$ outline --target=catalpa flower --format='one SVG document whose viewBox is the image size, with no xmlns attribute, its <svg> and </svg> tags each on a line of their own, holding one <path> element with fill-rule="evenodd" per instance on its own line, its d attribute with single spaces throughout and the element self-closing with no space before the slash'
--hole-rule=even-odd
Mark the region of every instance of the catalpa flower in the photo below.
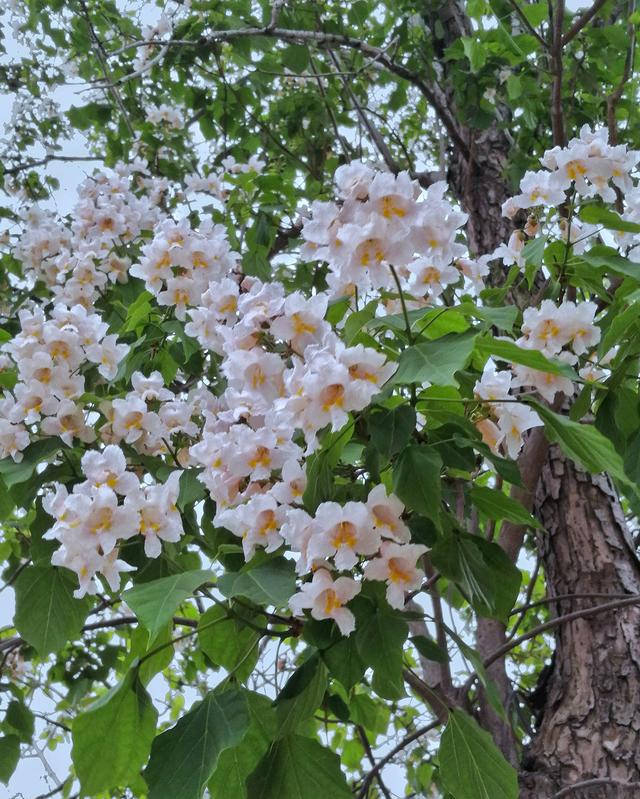
<svg viewBox="0 0 640 799">
<path fill-rule="evenodd" d="M 301 617 L 303 609 L 310 608 L 311 615 L 315 620 L 334 619 L 344 637 L 350 635 L 355 628 L 355 618 L 353 613 L 344 606 L 362 590 L 360 584 L 348 577 L 339 577 L 334 581 L 328 571 L 324 569 L 318 569 L 314 574 L 311 583 L 302 584 L 301 591 L 292 596 L 289 601 L 289 606 L 294 614 Z"/>
<path fill-rule="evenodd" d="M 416 562 L 427 550 L 427 546 L 412 544 L 400 544 L 384 541 L 380 548 L 380 556 L 370 561 L 364 566 L 364 579 L 385 581 L 387 585 L 386 598 L 391 606 L 398 609 L 403 609 L 405 602 L 405 593 L 420 586 L 424 577 L 424 572 L 416 568 Z"/>
</svg>

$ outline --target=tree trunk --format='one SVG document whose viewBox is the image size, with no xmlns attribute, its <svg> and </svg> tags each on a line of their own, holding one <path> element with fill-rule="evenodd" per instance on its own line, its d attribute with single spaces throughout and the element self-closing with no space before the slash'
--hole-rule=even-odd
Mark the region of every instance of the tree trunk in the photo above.
<svg viewBox="0 0 640 799">
<path fill-rule="evenodd" d="M 523 762 L 522 799 L 546 799 L 566 786 L 598 778 L 609 778 L 613 782 L 573 789 L 571 799 L 629 799 L 640 796 L 640 607 L 634 605 L 563 624 L 557 628 L 555 658 L 540 726 Z M 640 571 L 615 492 L 605 475 L 590 476 L 563 458 L 556 448 L 552 447 L 538 484 L 536 511 L 546 530 L 540 537 L 540 551 L 544 562 L 549 595 L 597 593 L 640 594 Z M 607 600 L 558 601 L 551 606 L 557 616 Z"/>
</svg>

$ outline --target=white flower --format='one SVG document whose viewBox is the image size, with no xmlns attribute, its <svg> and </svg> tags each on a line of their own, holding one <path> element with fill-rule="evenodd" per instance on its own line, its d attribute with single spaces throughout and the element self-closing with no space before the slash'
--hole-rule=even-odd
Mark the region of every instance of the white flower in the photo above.
<svg viewBox="0 0 640 799">
<path fill-rule="evenodd" d="M 393 494 L 388 495 L 384 485 L 379 484 L 370 491 L 366 504 L 371 516 L 373 527 L 381 535 L 386 538 L 390 538 L 401 543 L 406 543 L 411 539 L 409 530 L 400 517 L 405 509 L 403 503 Z"/>
<path fill-rule="evenodd" d="M 316 530 L 308 546 L 309 555 L 313 558 L 324 558 L 333 557 L 337 569 L 351 569 L 358 562 L 358 555 L 371 555 L 378 551 L 380 544 L 380 533 L 373 528 L 367 506 L 362 503 L 351 501 L 342 506 L 335 502 L 324 502 L 319 505 L 315 514 Z"/>
<path fill-rule="evenodd" d="M 303 609 L 310 608 L 312 618 L 319 620 L 331 619 L 335 621 L 343 635 L 348 636 L 355 628 L 355 616 L 344 606 L 359 593 L 361 585 L 351 578 L 340 577 L 334 581 L 329 572 L 324 569 L 318 569 L 313 576 L 312 583 L 302 584 L 301 591 L 290 597 L 289 606 L 295 615 L 301 616 Z"/>
<path fill-rule="evenodd" d="M 364 569 L 364 578 L 371 580 L 383 580 L 387 582 L 386 599 L 393 608 L 402 609 L 405 603 L 405 593 L 420 586 L 424 577 L 424 572 L 416 568 L 416 562 L 427 550 L 426 546 L 411 544 L 400 544 L 384 541 L 380 549 L 380 556 L 368 562 Z"/>
</svg>

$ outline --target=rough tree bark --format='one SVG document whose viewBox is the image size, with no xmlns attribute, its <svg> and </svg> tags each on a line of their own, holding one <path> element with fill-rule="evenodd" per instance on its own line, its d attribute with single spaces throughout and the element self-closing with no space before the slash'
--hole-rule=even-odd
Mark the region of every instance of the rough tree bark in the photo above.
<svg viewBox="0 0 640 799">
<path fill-rule="evenodd" d="M 575 799 L 629 799 L 640 796 L 640 607 L 634 605 L 606 614 L 576 620 L 557 628 L 554 664 L 541 723 L 523 762 L 522 799 L 539 799 L 551 796 L 565 786 L 596 778 L 611 778 L 611 782 L 574 789 L 571 795 Z M 640 569 L 613 486 L 604 475 L 590 476 L 563 458 L 553 446 L 539 480 L 536 498 L 536 511 L 545 528 L 539 540 L 550 595 L 595 593 L 640 593 Z M 553 607 L 558 616 L 580 607 L 576 602 L 558 601 Z M 624 783 L 635 783 L 626 789 Z"/>
<path fill-rule="evenodd" d="M 629 799 L 640 796 L 640 607 L 632 606 L 614 612 L 582 619 L 557 627 L 555 657 L 541 723 L 526 754 L 518 753 L 511 730 L 483 702 L 480 712 L 484 723 L 507 758 L 521 769 L 521 799 L 551 799 L 569 785 L 577 786 L 565 794 L 573 799 Z M 605 476 L 591 477 L 575 467 L 556 450 L 543 443 L 529 448 L 521 467 L 530 467 L 530 490 L 520 497 L 541 519 L 546 530 L 540 538 L 540 551 L 550 596 L 572 593 L 640 593 L 640 568 L 623 519 L 615 491 Z M 498 125 L 477 132 L 461 125 L 461 137 L 468 143 L 469 156 L 452 147 L 448 182 L 469 217 L 467 231 L 470 251 L 478 255 L 492 250 L 509 236 L 513 225 L 501 215 L 500 205 L 511 193 L 503 175 L 511 144 Z M 445 31 L 445 46 L 469 31 L 469 22 L 456 0 L 449 0 L 430 12 L 432 20 L 436 15 Z M 480 620 L 476 646 L 485 656 L 504 643 L 504 627 L 494 620 Z M 500 543 L 514 561 L 521 547 L 524 531 L 512 525 L 504 525 Z M 489 670 L 506 706 L 514 692 L 502 661 L 497 661 Z M 558 615 L 584 606 L 567 600 L 553 608 Z M 441 66 L 446 81 L 448 64 L 443 59 Z"/>
</svg>

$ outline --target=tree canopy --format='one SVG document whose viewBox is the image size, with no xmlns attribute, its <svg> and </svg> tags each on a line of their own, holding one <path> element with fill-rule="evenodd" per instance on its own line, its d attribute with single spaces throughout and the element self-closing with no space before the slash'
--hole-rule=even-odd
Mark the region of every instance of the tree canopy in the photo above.
<svg viewBox="0 0 640 799">
<path fill-rule="evenodd" d="M 640 782 L 632 734 L 593 721 L 599 758 L 576 766 L 578 745 L 556 746 L 558 699 L 588 647 L 576 632 L 588 627 L 600 661 L 583 680 L 599 701 L 609 645 L 611 669 L 630 687 L 605 714 L 629 730 L 622 708 L 635 702 L 640 684 L 634 659 L 640 583 L 634 538 L 639 499 L 640 201 L 634 4 L 599 0 L 586 8 L 519 0 L 448 1 L 176 0 L 158 2 L 30 0 L 10 3 L 0 18 L 0 86 L 13 108 L 0 147 L 0 520 L 3 593 L 15 596 L 15 614 L 0 631 L 0 781 L 21 797 L 19 757 L 38 756 L 44 767 L 41 796 L 170 799 L 331 799 L 579 797 L 592 786 L 632 791 Z M 66 772 L 57 774 L 46 758 L 57 747 L 69 753 Z M 562 722 L 575 735 L 580 700 Z M 573 529 L 584 533 L 584 550 L 573 551 Z"/>
</svg>

